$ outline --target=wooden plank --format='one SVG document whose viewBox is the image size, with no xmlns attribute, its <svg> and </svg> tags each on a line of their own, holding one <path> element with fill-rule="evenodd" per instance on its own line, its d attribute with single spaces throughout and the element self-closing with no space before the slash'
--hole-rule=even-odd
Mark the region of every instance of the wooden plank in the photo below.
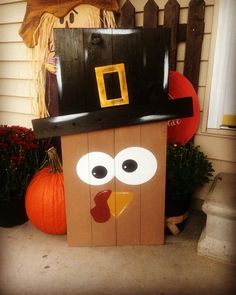
<svg viewBox="0 0 236 295">
<path fill-rule="evenodd" d="M 200 68 L 200 64 L 202 45 L 204 29 L 204 18 L 205 4 L 204 0 L 191 0 L 189 4 L 189 11 L 188 18 L 187 33 L 186 44 L 185 57 L 184 70 L 184 74 L 191 82 L 197 91 L 198 85 Z"/>
<path fill-rule="evenodd" d="M 164 61 L 165 52 L 166 48 L 169 44 L 169 35 L 167 30 L 144 29 L 143 40 L 143 50 L 145 53 L 145 66 L 143 71 L 143 75 L 145 78 L 143 97 L 146 101 L 148 99 L 151 101 L 157 101 L 161 102 L 166 97 L 165 90 L 161 87 L 163 87 Z"/>
<path fill-rule="evenodd" d="M 123 35 L 121 34 L 114 34 L 113 36 L 112 45 L 113 49 L 112 58 L 114 64 L 122 62 L 124 63 L 127 83 L 128 88 L 129 102 L 130 104 L 141 103 L 142 101 L 142 91 L 140 90 L 144 84 L 143 72 L 142 67 L 143 54 L 142 47 L 142 35 L 141 31 L 137 31 L 136 29 L 131 29 L 133 30 L 129 30 L 128 34 Z"/>
<path fill-rule="evenodd" d="M 67 217 L 67 230 L 68 242 L 70 246 L 95 245 L 111 245 L 140 244 L 140 239 L 142 244 L 163 244 L 164 240 L 164 210 L 165 188 L 166 130 L 166 122 L 161 122 L 114 129 L 111 129 L 62 137 L 63 168 L 65 181 L 66 209 Z M 121 160 L 111 161 L 111 166 L 114 165 L 114 174 L 115 178 L 109 178 L 108 182 L 94 184 L 91 173 L 87 184 L 81 180 L 76 173 L 76 166 L 81 157 L 92 152 L 102 152 L 114 159 L 120 152 L 124 154 Z M 157 170 L 147 181 L 142 182 L 142 160 L 148 161 L 146 159 L 136 158 L 131 154 L 127 154 L 127 161 L 133 157 L 137 162 L 139 169 L 139 174 L 134 174 L 134 179 L 136 183 L 131 184 L 127 179 L 127 175 L 120 174 L 119 170 L 126 160 L 127 149 L 131 147 L 148 149 L 156 157 L 158 165 Z M 116 193 L 114 208 L 118 208 L 119 199 L 118 192 L 132 192 L 134 196 L 132 201 L 120 215 L 110 217 L 104 221 L 99 221 L 89 212 L 98 204 L 94 197 L 106 190 L 110 190 Z M 90 174 L 96 166 L 102 166 L 106 167 L 106 160 L 101 159 L 101 155 L 98 155 L 97 161 L 93 159 L 91 153 L 87 158 L 88 164 L 84 169 L 88 169 Z"/>
<path fill-rule="evenodd" d="M 64 181 L 65 193 L 66 205 L 67 227 L 67 238 L 69 246 L 76 246 L 91 245 L 92 243 L 91 223 L 90 206 L 90 197 L 89 186 L 80 180 L 76 172 L 76 166 L 77 162 L 82 156 L 88 152 L 88 146 L 87 133 L 77 135 L 65 136 L 61 137 L 62 151 L 63 165 Z"/>
<path fill-rule="evenodd" d="M 120 11 L 120 15 L 118 25 L 118 27 L 123 28 L 134 28 L 135 26 L 135 9 L 131 2 L 128 0 L 126 0 L 126 1 L 122 7 L 121 7 Z"/>
<path fill-rule="evenodd" d="M 144 7 L 144 14 L 143 27 L 148 28 L 153 28 L 157 27 L 158 21 L 158 16 L 159 8 L 155 1 L 153 0 L 148 0 Z"/>
<path fill-rule="evenodd" d="M 59 106 L 59 110 L 61 114 L 67 114 L 71 112 L 72 105 L 73 107 L 73 112 L 81 112 L 85 110 L 86 102 L 85 90 L 84 75 L 84 60 L 83 33 L 81 30 L 59 29 L 54 32 L 55 43 L 55 47 L 56 53 L 60 51 L 61 75 L 63 78 L 63 91 L 60 95 Z M 76 85 L 76 87 L 72 87 L 72 85 Z M 80 98 L 78 101 L 78 97 Z"/>
<path fill-rule="evenodd" d="M 168 0 L 168 1 L 165 6 L 164 13 L 164 27 L 168 28 L 171 30 L 170 47 L 170 67 L 171 71 L 176 69 L 176 65 L 177 45 L 178 28 L 179 20 L 179 16 L 180 6 L 177 0 Z"/>
<path fill-rule="evenodd" d="M 145 124 L 141 125 L 141 146 L 149 150 L 153 153 L 156 158 L 158 165 L 156 174 L 147 182 L 141 185 L 141 244 L 164 244 L 164 223 L 165 189 L 166 161 L 166 147 L 167 129 L 167 125 L 165 121 L 160 123 L 155 123 Z"/>
<path fill-rule="evenodd" d="M 187 24 L 179 24 L 178 26 L 178 30 L 177 41 L 178 43 L 186 41 L 186 40 Z"/>
<path fill-rule="evenodd" d="M 133 200 L 122 214 L 116 218 L 117 242 L 118 245 L 136 245 L 140 244 L 140 224 L 141 220 L 140 211 L 140 185 L 132 185 L 126 184 L 116 179 L 116 192 L 128 192 L 133 193 Z M 136 125 L 138 126 L 134 126 L 119 128 L 115 129 L 115 153 L 116 155 L 121 151 L 129 147 L 135 147 L 140 146 L 140 125 Z"/>
<path fill-rule="evenodd" d="M 101 223 L 96 221 L 92 217 L 92 228 L 91 226 L 92 234 L 92 245 L 116 245 L 116 231 L 115 220 L 112 215 L 106 222 Z M 115 148 L 114 143 L 114 129 L 109 129 L 93 132 L 88 133 L 88 152 L 101 152 L 105 153 L 114 158 L 114 152 Z M 102 185 L 89 185 L 90 197 L 90 210 L 96 206 L 94 199 L 98 193 L 103 192 L 107 190 L 115 191 L 115 183 L 114 178 L 110 181 Z M 89 171 L 91 171 L 93 167 L 93 163 L 91 161 Z M 104 161 L 103 163 L 101 159 L 101 163 L 98 165 L 104 165 Z"/>
<path fill-rule="evenodd" d="M 60 114 L 81 113 L 79 112 L 94 111 L 100 109 L 100 102 L 97 89 L 97 85 L 95 71 L 95 67 L 107 65 L 112 65 L 112 30 L 104 30 L 105 34 L 101 35 L 102 29 L 98 31 L 97 29 L 86 29 L 82 30 L 76 29 L 66 29 L 60 30 L 55 30 L 55 43 L 56 53 L 60 52 L 60 57 L 63 81 L 63 91 L 59 103 Z M 86 56 L 83 52 L 87 52 Z"/>
<path fill-rule="evenodd" d="M 75 113 L 88 112 L 96 111 L 101 109 L 95 72 L 95 67 L 123 64 L 125 69 L 129 99 L 129 103 L 133 105 L 152 103 L 156 100 L 164 100 L 166 97 L 166 92 L 163 86 L 163 76 L 166 47 L 169 41 L 169 31 L 165 29 L 130 29 L 126 30 L 98 29 L 77 29 L 63 30 L 55 31 L 56 41 L 56 52 L 60 57 L 61 64 L 62 82 L 63 91 L 60 100 L 60 115 Z M 106 90 L 114 86 L 115 77 L 109 74 L 111 79 L 105 86 Z M 117 98 L 118 91 L 106 91 L 111 98 Z M 79 44 L 79 36 L 84 36 Z M 80 46 L 82 41 L 83 46 Z M 81 53 L 86 52 L 86 54 Z"/>
<path fill-rule="evenodd" d="M 88 54 L 86 60 L 84 60 L 85 64 L 84 73 L 85 93 L 86 107 L 86 111 L 93 111 L 101 109 L 99 96 L 98 93 L 96 77 L 95 72 L 95 67 L 111 65 L 113 62 L 112 34 L 112 30 L 99 30 L 93 29 L 95 30 L 84 30 L 84 50 L 86 50 Z M 101 33 L 104 32 L 104 34 Z"/>
</svg>

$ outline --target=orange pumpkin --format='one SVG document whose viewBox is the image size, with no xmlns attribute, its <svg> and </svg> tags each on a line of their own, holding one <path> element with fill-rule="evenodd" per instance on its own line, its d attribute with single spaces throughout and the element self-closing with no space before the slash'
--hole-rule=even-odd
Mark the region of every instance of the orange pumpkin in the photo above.
<svg viewBox="0 0 236 295">
<path fill-rule="evenodd" d="M 45 167 L 35 174 L 28 187 L 26 192 L 25 203 L 26 208 L 26 212 L 31 223 L 37 228 L 44 232 L 51 234 L 66 234 L 66 219 L 65 206 L 64 185 L 64 181 L 63 174 L 59 158 L 58 157 L 55 148 L 48 149 L 49 165 Z"/>
</svg>

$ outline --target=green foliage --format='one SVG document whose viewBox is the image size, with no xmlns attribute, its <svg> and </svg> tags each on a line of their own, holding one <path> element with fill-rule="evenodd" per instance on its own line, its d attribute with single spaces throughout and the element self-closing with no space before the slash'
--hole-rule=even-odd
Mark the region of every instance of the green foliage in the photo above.
<svg viewBox="0 0 236 295">
<path fill-rule="evenodd" d="M 167 152 L 167 160 L 166 187 L 166 196 L 168 200 L 187 200 L 192 197 L 193 194 L 197 187 L 202 186 L 206 183 L 209 182 L 209 178 L 213 175 L 214 169 L 212 168 L 212 164 L 204 153 L 200 151 L 200 146 L 194 146 L 191 142 L 185 145 L 168 145 Z"/>
<path fill-rule="evenodd" d="M 18 126 L 6 126 L 0 125 L 0 179 L 1 183 L 0 188 L 0 200 L 9 199 L 13 197 L 20 198 L 24 197 L 26 189 L 33 175 L 40 167 L 46 155 L 45 151 L 49 148 L 49 140 L 39 140 L 35 139 L 33 130 L 27 128 Z"/>
</svg>

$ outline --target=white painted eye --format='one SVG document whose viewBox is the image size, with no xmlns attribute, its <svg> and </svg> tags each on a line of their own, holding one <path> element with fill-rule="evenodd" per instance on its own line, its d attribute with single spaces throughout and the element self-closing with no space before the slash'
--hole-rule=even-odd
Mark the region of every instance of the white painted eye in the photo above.
<svg viewBox="0 0 236 295">
<path fill-rule="evenodd" d="M 110 181 L 114 176 L 114 161 L 112 157 L 105 153 L 101 152 L 91 152 L 81 157 L 77 164 L 76 168 L 77 174 L 82 181 L 88 184 L 93 185 L 102 185 Z"/>
<path fill-rule="evenodd" d="M 116 155 L 115 160 L 115 174 L 118 179 L 122 182 L 131 185 L 137 185 L 142 184 L 146 182 L 152 178 L 156 172 L 157 168 L 157 161 L 153 153 L 146 149 L 141 147 L 130 147 L 121 151 Z"/>
</svg>

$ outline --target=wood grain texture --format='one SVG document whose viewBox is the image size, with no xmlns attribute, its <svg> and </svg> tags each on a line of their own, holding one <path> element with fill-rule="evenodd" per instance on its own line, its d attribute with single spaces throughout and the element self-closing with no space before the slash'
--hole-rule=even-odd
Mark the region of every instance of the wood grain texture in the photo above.
<svg viewBox="0 0 236 295">
<path fill-rule="evenodd" d="M 67 221 L 68 244 L 72 246 L 122 245 L 159 244 L 163 244 L 164 240 L 164 210 L 165 188 L 165 176 L 166 122 L 162 122 L 99 131 L 62 137 L 63 168 L 65 180 L 65 189 Z M 158 169 L 156 174 L 150 180 L 143 184 L 129 185 L 120 181 L 115 177 L 110 181 L 103 185 L 89 185 L 80 180 L 76 172 L 76 164 L 81 157 L 89 152 L 97 151 L 106 153 L 114 158 L 116 154 L 128 147 L 143 147 L 151 151 L 155 156 L 158 162 Z M 94 198 L 97 193 L 108 189 L 117 192 L 132 192 L 134 196 L 133 200 L 121 215 L 116 217 L 111 216 L 109 220 L 101 223 L 94 220 L 89 211 L 95 206 Z"/>
<path fill-rule="evenodd" d="M 120 14 L 118 22 L 118 27 L 121 28 L 134 28 L 135 26 L 135 9 L 131 2 L 128 0 L 127 0 L 121 8 L 120 10 Z"/>
<path fill-rule="evenodd" d="M 166 153 L 167 131 L 167 125 L 165 121 L 160 123 L 153 123 L 141 125 L 141 146 L 148 149 L 153 152 L 158 162 L 158 166 L 157 171 L 153 178 L 149 181 L 141 186 L 141 243 L 146 245 L 151 244 L 164 244 L 164 218 L 165 196 L 165 188 L 166 166 Z"/>
<path fill-rule="evenodd" d="M 87 134 L 80 134 L 79 136 L 77 135 L 67 136 L 61 137 L 62 148 L 63 166 L 65 189 L 66 210 L 67 222 L 67 238 L 69 246 L 75 246 L 92 245 L 92 231 L 91 233 L 92 222 L 90 212 L 91 205 L 90 202 L 90 195 L 89 186 L 82 182 L 78 177 L 76 173 L 76 165 L 81 156 L 87 153 L 88 149 L 88 141 Z"/>
<path fill-rule="evenodd" d="M 115 219 L 111 216 L 109 220 L 103 223 L 97 223 L 92 217 L 92 229 L 91 227 L 92 235 L 92 245 L 116 245 L 116 228 Z M 114 129 L 109 129 L 107 130 L 103 130 L 96 132 L 92 132 L 88 133 L 88 148 L 87 152 L 97 152 L 95 151 L 104 152 L 114 158 Z M 94 186 L 90 184 L 89 188 L 91 209 L 95 207 L 94 198 L 96 194 L 102 191 L 110 189 L 111 191 L 115 191 L 115 182 L 114 177 L 111 181 L 103 185 Z"/>
<path fill-rule="evenodd" d="M 180 6 L 177 0 L 168 0 L 165 6 L 164 15 L 164 27 L 168 28 L 171 30 L 170 51 L 170 67 L 171 71 L 176 69 L 176 65 L 177 45 L 178 28 L 179 20 L 179 16 Z"/>
<path fill-rule="evenodd" d="M 192 116 L 193 112 L 192 103 L 192 99 L 189 97 L 173 100 L 169 100 L 166 103 L 157 105 L 153 104 L 132 106 L 132 108 L 126 105 L 118 107 L 108 111 L 104 108 L 98 112 L 94 112 L 78 114 L 74 114 L 65 116 L 51 117 L 40 119 L 34 119 L 32 122 L 36 137 L 41 138 L 55 136 L 59 136 L 91 131 L 109 128 L 119 127 L 151 122 L 167 120 Z"/>
<path fill-rule="evenodd" d="M 143 27 L 148 28 L 153 28 L 157 27 L 158 21 L 158 16 L 159 8 L 155 1 L 153 0 L 148 0 L 144 7 L 144 12 Z"/>
<path fill-rule="evenodd" d="M 117 241 L 117 245 L 140 245 L 140 222 L 141 218 L 140 214 L 141 210 L 140 205 L 140 185 L 130 185 L 123 183 L 116 178 L 116 191 L 120 192 L 125 191 L 132 192 L 134 195 L 133 201 L 129 205 L 128 207 L 116 220 Z M 119 128 L 115 129 L 115 148 L 116 154 L 122 150 L 128 147 L 133 147 L 140 146 L 140 125 L 123 128 Z"/>
<path fill-rule="evenodd" d="M 197 92 L 199 78 L 200 66 L 201 54 L 203 38 L 204 30 L 204 24 L 205 4 L 204 0 L 191 0 L 189 4 L 189 9 L 187 29 L 186 46 L 185 54 L 184 71 L 184 75 L 190 80 L 194 87 Z"/>
<path fill-rule="evenodd" d="M 130 105 L 141 104 L 146 104 L 164 100 L 167 96 L 166 89 L 163 89 L 164 64 L 165 54 L 169 41 L 169 32 L 165 29 L 144 28 L 143 30 L 139 29 L 118 30 L 106 29 L 56 29 L 54 33 L 56 53 L 59 56 L 62 80 L 62 91 L 59 102 L 59 109 L 60 115 L 64 115 L 76 113 L 96 111 L 101 109 L 95 72 L 95 67 L 123 64 L 125 68 L 129 100 Z M 118 93 L 117 89 L 112 89 L 115 83 L 106 83 L 105 87 L 107 93 Z"/>
</svg>

